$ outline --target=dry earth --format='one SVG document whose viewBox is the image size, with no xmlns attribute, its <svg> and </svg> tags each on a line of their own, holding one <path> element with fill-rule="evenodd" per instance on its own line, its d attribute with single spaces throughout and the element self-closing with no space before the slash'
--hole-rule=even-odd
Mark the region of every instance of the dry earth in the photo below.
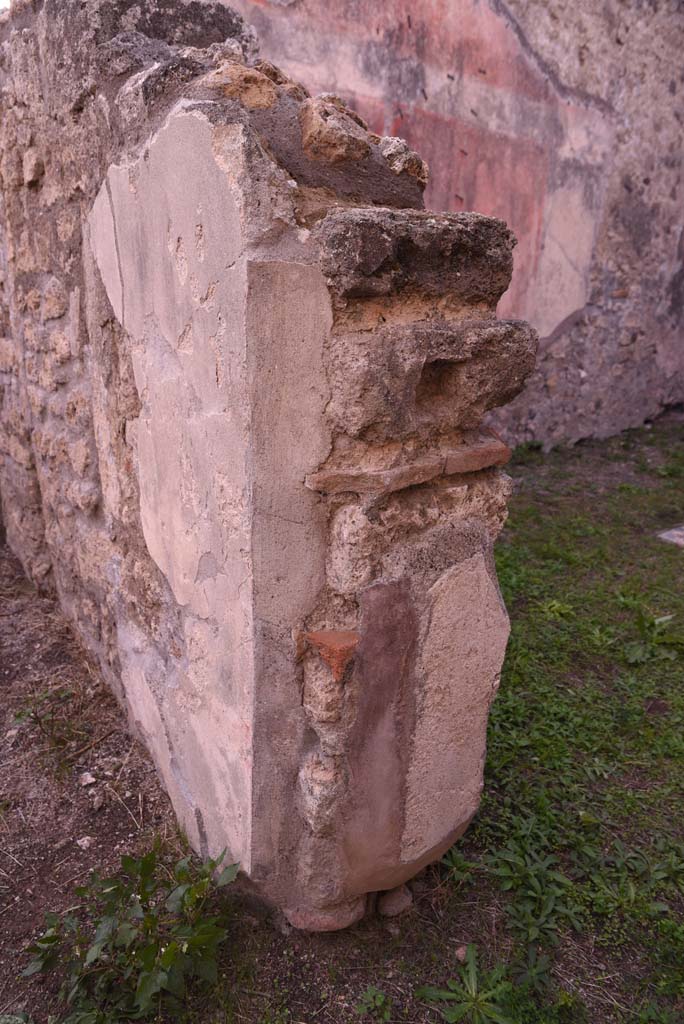
<svg viewBox="0 0 684 1024">
<path fill-rule="evenodd" d="M 3 545 L 0 556 L 0 1013 L 23 1007 L 28 998 L 33 1013 L 54 1008 L 54 993 L 42 978 L 28 983 L 16 978 L 27 962 L 23 949 L 41 927 L 46 910 L 59 911 L 74 903 L 74 889 L 93 869 L 104 870 L 117 866 L 122 853 L 147 847 L 155 835 L 177 836 L 169 802 L 159 785 L 152 763 L 128 731 L 125 717 L 74 638 L 51 597 L 39 594 L 23 575 L 19 563 Z"/>
</svg>

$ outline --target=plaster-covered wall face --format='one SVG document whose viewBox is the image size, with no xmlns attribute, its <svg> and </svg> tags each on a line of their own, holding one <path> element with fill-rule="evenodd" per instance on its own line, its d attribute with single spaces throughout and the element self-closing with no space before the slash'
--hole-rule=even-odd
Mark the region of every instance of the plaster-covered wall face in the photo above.
<svg viewBox="0 0 684 1024">
<path fill-rule="evenodd" d="M 142 409 L 129 431 L 140 491 L 141 524 L 146 547 L 182 609 L 184 662 L 173 679 L 149 681 L 134 652 L 126 648 L 124 680 L 135 693 L 142 680 L 155 690 L 178 781 L 193 808 L 199 809 L 210 846 L 227 846 L 249 871 L 253 669 L 249 640 L 252 629 L 252 571 L 250 549 L 250 489 L 247 448 L 250 418 L 245 329 L 243 242 L 238 207 L 214 155 L 212 127 L 199 111 L 173 113 L 135 161 L 110 167 L 88 220 L 90 244 L 115 315 L 130 337 L 132 366 Z M 212 808 L 211 817 L 201 811 L 204 804 Z"/>
<path fill-rule="evenodd" d="M 487 567 L 483 554 L 478 552 L 444 572 L 429 590 L 422 643 L 420 674 L 423 679 L 407 779 L 405 822 L 402 838 L 402 860 L 410 862 L 424 856 L 443 841 L 442 822 L 449 819 L 454 802 L 461 808 L 462 822 L 454 822 L 456 831 L 466 827 L 478 807 L 482 783 L 485 718 L 482 714 L 483 694 L 480 679 L 491 680 L 491 699 L 495 693 L 508 635 L 508 619 L 500 595 Z M 490 643 L 482 644 L 481 637 L 490 637 Z"/>
<path fill-rule="evenodd" d="M 497 305 L 510 282 L 515 239 L 504 223 L 478 214 L 430 214 L 421 207 L 426 165 L 402 140 L 377 137 L 337 96 L 314 97 L 270 63 L 256 59 L 254 37 L 231 11 L 217 4 L 137 5 L 127 0 L 47 0 L 39 14 L 20 6 L 2 29 L 3 84 L 0 135 L 3 218 L 0 494 L 9 540 L 33 578 L 57 589 L 63 606 L 130 712 L 131 722 L 149 746 L 185 831 L 201 855 L 228 852 L 260 893 L 303 929 L 342 928 L 364 915 L 368 894 L 402 884 L 461 834 L 477 808 L 482 782 L 486 724 L 508 636 L 508 621 L 496 583 L 491 547 L 506 516 L 508 447 L 481 420 L 518 393 L 534 367 L 537 335 L 524 321 L 495 318 Z"/>
<path fill-rule="evenodd" d="M 425 205 L 436 210 L 477 210 L 506 220 L 518 238 L 512 282 L 499 313 L 527 318 L 543 338 L 538 370 L 524 394 L 493 421 L 512 440 L 538 439 L 548 444 L 594 435 L 603 436 L 640 423 L 684 396 L 682 157 L 681 152 L 684 24 L 678 0 L 655 0 L 650 4 L 554 0 L 440 0 L 436 3 L 303 0 L 285 6 L 270 0 L 236 0 L 235 6 L 258 28 L 264 53 L 315 90 L 332 90 L 345 98 L 377 132 L 401 136 L 425 158 L 430 168 Z"/>
</svg>

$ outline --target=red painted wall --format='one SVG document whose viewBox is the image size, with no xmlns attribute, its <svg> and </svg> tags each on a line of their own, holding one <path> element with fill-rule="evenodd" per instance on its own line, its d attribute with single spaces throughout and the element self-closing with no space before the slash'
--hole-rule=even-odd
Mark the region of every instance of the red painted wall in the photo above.
<svg viewBox="0 0 684 1024">
<path fill-rule="evenodd" d="M 395 0 L 383 3 L 360 0 L 307 0 L 290 4 L 256 0 L 230 0 L 258 30 L 264 54 L 316 92 L 332 91 L 347 99 L 377 133 L 403 136 L 427 161 L 431 170 L 425 205 L 436 210 L 477 210 L 506 220 L 518 237 L 513 282 L 499 312 L 529 318 L 545 336 L 585 303 L 594 227 L 601 202 L 600 169 L 610 142 L 611 127 L 599 108 L 560 89 L 526 48 L 509 17 L 485 0 Z"/>
</svg>

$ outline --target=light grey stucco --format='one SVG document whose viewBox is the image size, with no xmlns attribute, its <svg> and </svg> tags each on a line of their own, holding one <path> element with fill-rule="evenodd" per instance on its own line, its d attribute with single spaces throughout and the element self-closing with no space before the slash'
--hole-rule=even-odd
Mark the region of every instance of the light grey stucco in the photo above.
<svg viewBox="0 0 684 1024">
<path fill-rule="evenodd" d="M 226 846 L 248 871 L 251 858 L 251 743 L 253 720 L 252 584 L 250 417 L 244 297 L 246 276 L 240 220 L 226 178 L 213 157 L 211 124 L 198 112 L 173 113 L 136 161 L 111 168 L 94 204 L 89 223 L 91 244 L 111 305 L 131 339 L 132 361 L 142 409 L 132 431 L 140 491 L 141 521 L 147 547 L 183 611 L 185 657 L 173 678 L 147 678 L 144 653 L 125 643 L 124 685 L 134 692 L 143 678 L 155 697 L 159 712 L 150 709 L 146 717 L 162 717 L 175 777 L 192 814 L 209 804 L 213 815 L 202 814 L 203 828 L 213 853 Z M 147 723 L 148 735 L 159 734 L 159 722 Z M 216 765 L 224 767 L 217 786 Z"/>
</svg>

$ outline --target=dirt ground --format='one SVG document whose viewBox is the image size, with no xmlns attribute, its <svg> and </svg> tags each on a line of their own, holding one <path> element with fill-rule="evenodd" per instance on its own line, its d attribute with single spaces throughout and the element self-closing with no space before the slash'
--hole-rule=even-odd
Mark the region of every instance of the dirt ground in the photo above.
<svg viewBox="0 0 684 1024">
<path fill-rule="evenodd" d="M 0 557 L 0 1014 L 26 1009 L 37 1015 L 54 1009 L 55 993 L 44 979 L 21 980 L 16 977 L 26 965 L 25 947 L 41 928 L 46 910 L 61 911 L 74 902 L 74 890 L 95 867 L 101 871 L 118 866 L 121 854 L 148 847 L 154 835 L 175 837 L 175 823 L 168 800 L 159 785 L 152 762 L 130 735 L 124 715 L 68 629 L 52 599 L 39 595 L 23 575 L 19 564 L 4 545 Z"/>
</svg>

